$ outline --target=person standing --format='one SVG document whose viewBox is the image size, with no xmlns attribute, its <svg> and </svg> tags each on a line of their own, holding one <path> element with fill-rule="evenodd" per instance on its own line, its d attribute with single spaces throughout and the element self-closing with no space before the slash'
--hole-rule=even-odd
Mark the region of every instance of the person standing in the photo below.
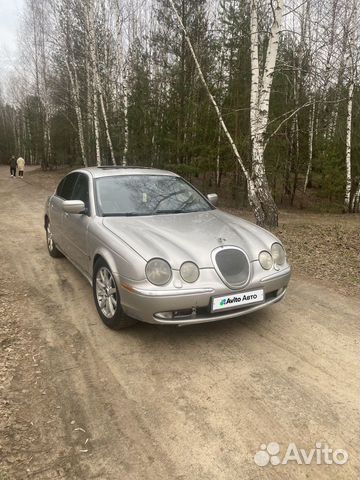
<svg viewBox="0 0 360 480">
<path fill-rule="evenodd" d="M 9 162 L 10 167 L 10 171 L 11 177 L 16 177 L 16 172 L 17 162 L 15 158 L 15 156 L 12 156 Z"/>
<path fill-rule="evenodd" d="M 25 165 L 25 160 L 21 157 L 20 156 L 17 160 L 17 164 L 19 176 L 19 178 L 23 178 L 24 169 Z"/>
</svg>

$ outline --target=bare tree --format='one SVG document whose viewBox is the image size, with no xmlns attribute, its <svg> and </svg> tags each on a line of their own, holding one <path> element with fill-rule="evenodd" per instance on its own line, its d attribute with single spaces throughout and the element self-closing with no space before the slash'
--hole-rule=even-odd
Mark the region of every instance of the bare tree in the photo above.
<svg viewBox="0 0 360 480">
<path fill-rule="evenodd" d="M 252 94 L 250 112 L 251 110 L 251 124 L 253 149 L 252 168 L 252 174 L 247 170 L 234 141 L 224 121 L 218 105 L 207 84 L 189 37 L 180 16 L 177 11 L 173 0 L 169 0 L 183 33 L 194 60 L 200 78 L 215 109 L 220 124 L 247 181 L 249 202 L 253 209 L 258 225 L 277 226 L 278 222 L 278 211 L 270 191 L 266 176 L 264 161 L 265 135 L 268 117 L 270 94 L 278 47 L 283 4 L 282 0 L 279 0 L 275 9 L 274 17 L 262 80 L 262 84 L 260 85 L 258 50 L 258 31 L 257 12 L 258 4 L 257 0 L 253 0 L 251 5 L 252 19 L 251 26 L 252 48 Z"/>
<path fill-rule="evenodd" d="M 271 28 L 263 71 L 261 72 L 259 57 L 259 25 L 258 18 L 259 0 L 251 0 L 250 6 L 251 10 L 251 89 L 250 112 L 250 124 L 252 147 L 252 176 L 257 194 L 261 205 L 261 211 L 257 213 L 261 219 L 259 223 L 274 226 L 278 225 L 278 211 L 270 190 L 265 170 L 264 157 L 264 153 L 266 146 L 266 141 L 265 137 L 268 124 L 270 95 L 277 56 L 283 10 L 283 0 L 277 0 L 271 4 L 273 16 Z"/>
<path fill-rule="evenodd" d="M 96 60 L 96 44 L 94 12 L 94 0 L 87 0 L 85 6 L 86 35 L 88 56 L 90 60 L 89 65 L 89 77 L 91 68 L 91 81 L 89 82 L 89 86 L 92 90 L 93 94 L 92 102 L 93 110 L 93 121 L 95 140 L 96 163 L 99 167 L 102 163 L 101 159 L 100 142 L 99 120 L 98 113 L 98 77 Z"/>
<path fill-rule="evenodd" d="M 351 15 L 351 24 L 350 33 L 348 41 L 348 62 L 349 80 L 347 106 L 346 127 L 346 153 L 345 157 L 346 169 L 346 182 L 344 202 L 344 211 L 347 212 L 350 210 L 350 206 L 352 182 L 351 144 L 352 140 L 352 118 L 354 94 L 356 71 L 357 43 L 358 37 L 357 33 L 358 25 L 358 15 L 357 0 L 353 0 L 353 3 Z"/>
<path fill-rule="evenodd" d="M 78 68 L 76 64 L 74 50 L 74 33 L 71 28 L 70 16 L 71 6 L 69 1 L 65 0 L 64 3 L 55 3 L 55 11 L 59 19 L 59 30 L 58 35 L 60 43 L 60 50 L 63 55 L 70 82 L 71 93 L 74 104 L 74 108 L 76 116 L 80 150 L 82 162 L 85 167 L 89 165 L 86 156 L 85 139 L 83 121 L 83 117 L 80 98 L 80 89 L 78 75 Z"/>
</svg>

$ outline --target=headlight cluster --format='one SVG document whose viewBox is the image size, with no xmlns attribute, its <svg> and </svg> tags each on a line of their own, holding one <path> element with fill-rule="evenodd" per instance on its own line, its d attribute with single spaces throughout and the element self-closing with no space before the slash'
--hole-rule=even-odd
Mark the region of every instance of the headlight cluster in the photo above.
<svg viewBox="0 0 360 480">
<path fill-rule="evenodd" d="M 187 282 L 188 283 L 194 283 L 199 277 L 199 269 L 195 263 L 188 261 L 184 263 L 183 263 L 180 268 L 180 274 L 183 280 Z"/>
<path fill-rule="evenodd" d="M 150 282 L 155 285 L 160 286 L 164 285 L 170 281 L 172 274 L 171 268 L 167 261 L 160 258 L 152 258 L 147 264 L 145 270 L 146 276 L 149 281 Z M 197 265 L 193 262 L 187 261 L 182 264 L 180 268 L 180 274 L 183 280 L 188 283 L 194 283 L 199 277 L 199 269 Z"/>
<path fill-rule="evenodd" d="M 261 251 L 259 255 L 259 261 L 263 269 L 268 270 L 272 268 L 273 264 L 273 259 L 271 255 L 268 251 Z"/>
<path fill-rule="evenodd" d="M 271 253 L 267 251 L 261 251 L 258 258 L 261 265 L 265 270 L 270 270 L 273 266 L 277 267 L 281 266 L 285 263 L 286 259 L 286 255 L 285 251 L 283 247 L 280 243 L 273 243 L 271 247 Z"/>
<path fill-rule="evenodd" d="M 166 284 L 171 278 L 172 273 L 170 265 L 164 260 L 159 258 L 152 258 L 147 264 L 145 270 L 146 276 L 149 281 L 155 285 L 161 286 Z"/>
<path fill-rule="evenodd" d="M 274 243 L 271 248 L 271 254 L 273 258 L 274 264 L 277 266 L 281 266 L 285 263 L 286 257 L 285 251 L 282 245 L 278 243 Z"/>
</svg>

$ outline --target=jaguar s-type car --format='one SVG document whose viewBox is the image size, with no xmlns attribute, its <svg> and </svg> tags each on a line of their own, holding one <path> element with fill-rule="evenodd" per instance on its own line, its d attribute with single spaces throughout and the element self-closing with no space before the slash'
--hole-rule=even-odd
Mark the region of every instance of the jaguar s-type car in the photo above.
<svg viewBox="0 0 360 480">
<path fill-rule="evenodd" d="M 88 280 L 92 286 L 96 307 L 103 322 L 110 328 L 119 329 L 140 321 L 157 324 L 184 325 L 228 319 L 256 311 L 281 300 L 285 295 L 291 272 L 282 243 L 271 233 L 249 222 L 215 208 L 217 194 L 211 194 L 206 197 L 180 176 L 171 172 L 156 169 L 129 167 L 92 167 L 72 171 L 61 180 L 55 192 L 47 199 L 44 220 L 48 251 L 52 257 L 66 256 Z"/>
</svg>

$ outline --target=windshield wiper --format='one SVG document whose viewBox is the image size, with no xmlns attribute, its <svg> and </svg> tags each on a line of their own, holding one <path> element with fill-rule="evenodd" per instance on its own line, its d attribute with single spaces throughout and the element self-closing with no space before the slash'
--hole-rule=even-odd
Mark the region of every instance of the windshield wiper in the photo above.
<svg viewBox="0 0 360 480">
<path fill-rule="evenodd" d="M 123 213 L 104 213 L 103 212 L 102 217 L 126 217 L 145 216 L 157 215 L 166 214 L 170 214 L 189 213 L 193 213 L 197 211 L 178 209 L 164 209 L 162 210 L 156 210 L 152 212 L 142 213 L 131 212 Z"/>
<path fill-rule="evenodd" d="M 160 214 L 172 214 L 185 213 L 189 213 L 192 211 L 181 209 L 165 209 L 161 210 L 156 210 L 153 212 L 155 215 Z"/>
<path fill-rule="evenodd" d="M 146 214 L 138 213 L 134 212 L 130 212 L 126 213 L 104 213 L 103 212 L 102 217 L 120 217 L 118 216 L 124 217 L 122 216 L 127 217 L 137 216 L 148 215 Z"/>
</svg>

